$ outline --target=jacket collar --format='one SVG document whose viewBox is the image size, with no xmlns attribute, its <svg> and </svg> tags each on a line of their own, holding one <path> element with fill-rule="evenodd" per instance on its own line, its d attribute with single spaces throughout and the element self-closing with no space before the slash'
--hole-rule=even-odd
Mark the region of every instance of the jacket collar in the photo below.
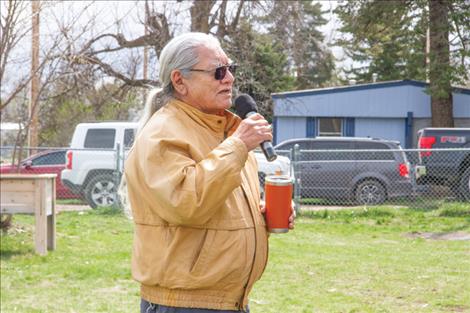
<svg viewBox="0 0 470 313">
<path fill-rule="evenodd" d="M 217 133 L 225 133 L 229 136 L 234 132 L 242 120 L 236 115 L 228 110 L 224 110 L 224 116 L 209 114 L 205 113 L 194 107 L 188 104 L 177 99 L 173 99 L 169 101 L 168 106 L 170 108 L 175 108 L 182 111 L 191 119 L 200 125 L 209 129 Z"/>
</svg>

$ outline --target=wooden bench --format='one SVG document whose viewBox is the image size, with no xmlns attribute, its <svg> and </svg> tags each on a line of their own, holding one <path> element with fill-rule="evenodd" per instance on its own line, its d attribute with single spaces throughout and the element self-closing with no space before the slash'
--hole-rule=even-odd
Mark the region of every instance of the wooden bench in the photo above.
<svg viewBox="0 0 470 313">
<path fill-rule="evenodd" d="M 55 184 L 56 174 L 0 174 L 0 181 L 1 198 L 0 207 L 1 214 L 35 214 L 35 248 L 37 253 L 41 255 L 46 255 L 48 250 L 55 250 L 56 246 L 56 238 L 55 203 L 56 195 Z"/>
</svg>

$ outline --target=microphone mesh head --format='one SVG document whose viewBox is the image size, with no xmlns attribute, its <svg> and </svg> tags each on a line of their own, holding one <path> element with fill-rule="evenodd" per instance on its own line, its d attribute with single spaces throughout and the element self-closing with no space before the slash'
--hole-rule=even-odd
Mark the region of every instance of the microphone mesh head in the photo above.
<svg viewBox="0 0 470 313">
<path fill-rule="evenodd" d="M 247 114 L 250 112 L 258 112 L 256 104 L 253 98 L 250 96 L 246 94 L 242 94 L 236 98 L 235 101 L 235 107 L 236 113 L 240 118 L 245 119 Z"/>
</svg>

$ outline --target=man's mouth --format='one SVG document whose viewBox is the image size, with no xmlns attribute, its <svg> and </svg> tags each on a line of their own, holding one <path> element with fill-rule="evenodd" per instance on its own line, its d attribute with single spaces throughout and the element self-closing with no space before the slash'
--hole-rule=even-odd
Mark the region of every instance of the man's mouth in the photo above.
<svg viewBox="0 0 470 313">
<path fill-rule="evenodd" d="M 223 90 L 222 90 L 218 93 L 225 94 L 230 94 L 231 96 L 231 91 L 232 93 L 231 89 L 225 89 Z"/>
</svg>

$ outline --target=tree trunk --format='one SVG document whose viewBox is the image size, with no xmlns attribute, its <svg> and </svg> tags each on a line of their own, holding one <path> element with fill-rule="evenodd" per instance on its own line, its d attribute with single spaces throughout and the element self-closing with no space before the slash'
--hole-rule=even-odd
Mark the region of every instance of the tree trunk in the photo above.
<svg viewBox="0 0 470 313">
<path fill-rule="evenodd" d="M 449 37 L 448 2 L 445 0 L 429 0 L 429 17 L 430 39 L 430 68 L 429 75 L 430 81 L 431 103 L 432 127 L 454 127 L 451 79 L 451 72 L 449 56 Z"/>
<path fill-rule="evenodd" d="M 205 1 L 194 1 L 190 9 L 191 15 L 191 31 L 196 31 L 205 33 L 209 33 L 209 22 L 210 12 L 214 4 L 214 1 L 203 0 Z"/>
</svg>

